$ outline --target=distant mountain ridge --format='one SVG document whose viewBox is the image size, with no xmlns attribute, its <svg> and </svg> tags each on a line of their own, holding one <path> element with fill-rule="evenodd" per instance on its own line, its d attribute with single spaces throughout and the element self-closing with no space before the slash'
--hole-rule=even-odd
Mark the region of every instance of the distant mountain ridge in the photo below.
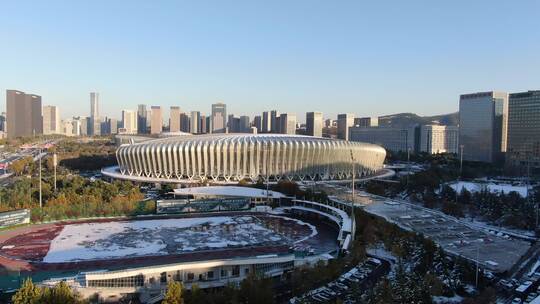
<svg viewBox="0 0 540 304">
<path fill-rule="evenodd" d="M 459 112 L 444 114 L 432 116 L 420 116 L 416 114 L 412 113 L 401 113 L 383 116 L 379 116 L 379 126 L 406 127 L 412 126 L 418 124 L 434 124 L 454 126 L 458 126 L 459 116 Z"/>
</svg>

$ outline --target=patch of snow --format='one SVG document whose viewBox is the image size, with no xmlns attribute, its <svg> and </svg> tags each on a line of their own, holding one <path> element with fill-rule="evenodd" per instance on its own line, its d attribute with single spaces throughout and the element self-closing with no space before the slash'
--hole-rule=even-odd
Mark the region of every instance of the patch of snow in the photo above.
<svg viewBox="0 0 540 304">
<path fill-rule="evenodd" d="M 523 185 L 518 186 L 509 184 L 501 183 L 481 183 L 460 181 L 458 182 L 449 184 L 450 187 L 455 191 L 461 192 L 463 188 L 467 189 L 470 192 L 479 192 L 483 190 L 486 190 L 493 193 L 502 193 L 507 194 L 513 191 L 518 193 L 520 196 L 525 197 L 527 196 L 527 186 Z"/>
</svg>

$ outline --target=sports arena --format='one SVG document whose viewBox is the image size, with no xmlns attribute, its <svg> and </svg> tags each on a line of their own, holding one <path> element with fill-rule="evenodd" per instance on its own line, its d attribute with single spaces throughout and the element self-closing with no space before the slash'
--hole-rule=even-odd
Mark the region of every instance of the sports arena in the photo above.
<svg viewBox="0 0 540 304">
<path fill-rule="evenodd" d="M 104 169 L 102 173 L 110 177 L 145 182 L 171 183 L 196 182 L 233 183 L 247 179 L 253 182 L 268 179 L 272 181 L 287 180 L 331 180 L 348 179 L 354 176 L 358 178 L 374 175 L 382 168 L 386 153 L 382 147 L 367 143 L 353 142 L 317 137 L 293 135 L 267 134 L 210 134 L 193 136 L 178 136 L 122 145 L 116 151 L 118 166 Z"/>
<path fill-rule="evenodd" d="M 160 301 L 168 282 L 173 280 L 182 282 L 187 289 L 194 284 L 202 288 L 215 288 L 238 283 L 253 273 L 279 279 L 295 267 L 335 258 L 340 252 L 347 251 L 352 242 L 355 225 L 349 214 L 349 205 L 335 201 L 324 203 L 297 200 L 277 192 L 245 187 L 219 186 L 215 187 L 187 188 L 174 190 L 177 196 L 189 194 L 190 199 L 178 198 L 156 202 L 158 214 L 133 218 L 109 218 L 66 221 L 19 227 L 5 231 L 0 235 L 0 289 L 14 288 L 21 275 L 31 276 L 42 285 L 53 285 L 63 280 L 85 297 L 98 296 L 101 300 L 114 302 L 123 297 L 136 297 L 146 304 Z M 274 208 L 270 208 L 263 198 L 271 200 Z"/>
</svg>

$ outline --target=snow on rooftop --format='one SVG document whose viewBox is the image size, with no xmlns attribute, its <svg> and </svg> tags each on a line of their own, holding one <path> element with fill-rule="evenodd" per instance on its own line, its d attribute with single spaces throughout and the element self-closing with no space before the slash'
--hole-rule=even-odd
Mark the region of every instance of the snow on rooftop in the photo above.
<svg viewBox="0 0 540 304">
<path fill-rule="evenodd" d="M 513 185 L 505 183 L 485 183 L 467 182 L 461 181 L 457 183 L 452 183 L 448 185 L 455 191 L 461 192 L 463 188 L 467 189 L 470 192 L 479 192 L 485 189 L 493 193 L 502 193 L 507 194 L 513 191 L 517 192 L 517 193 L 523 197 L 527 196 L 527 185 Z"/>
<path fill-rule="evenodd" d="M 174 189 L 174 194 L 179 195 L 207 196 L 219 196 L 240 197 L 263 198 L 267 198 L 267 192 L 266 190 L 248 187 L 230 186 L 209 186 L 207 187 L 198 187 L 184 188 Z M 268 196 L 271 198 L 281 198 L 286 196 L 280 192 L 272 191 L 268 191 Z"/>
</svg>

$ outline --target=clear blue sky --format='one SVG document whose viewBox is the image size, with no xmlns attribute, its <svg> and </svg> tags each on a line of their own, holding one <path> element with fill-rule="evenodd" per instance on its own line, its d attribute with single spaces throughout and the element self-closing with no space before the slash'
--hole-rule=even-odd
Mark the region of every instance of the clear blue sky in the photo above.
<svg viewBox="0 0 540 304">
<path fill-rule="evenodd" d="M 35 1 L 3 1 L 0 11 L 0 108 L 5 108 L 5 89 L 17 89 L 42 95 L 43 103 L 60 106 L 62 116 L 89 115 L 89 92 L 95 90 L 101 93 L 102 114 L 120 118 L 120 109 L 135 108 L 138 103 L 163 106 L 178 105 L 184 110 L 199 110 L 209 113 L 211 103 L 222 100 L 227 103 L 229 113 L 252 115 L 268 109 L 296 112 L 300 120 L 305 120 L 304 112 L 311 110 L 323 111 L 327 117 L 343 112 L 352 112 L 362 116 L 409 112 L 436 114 L 456 111 L 459 93 L 488 90 L 517 91 L 540 88 L 540 1 L 212 1 Z"/>
</svg>

